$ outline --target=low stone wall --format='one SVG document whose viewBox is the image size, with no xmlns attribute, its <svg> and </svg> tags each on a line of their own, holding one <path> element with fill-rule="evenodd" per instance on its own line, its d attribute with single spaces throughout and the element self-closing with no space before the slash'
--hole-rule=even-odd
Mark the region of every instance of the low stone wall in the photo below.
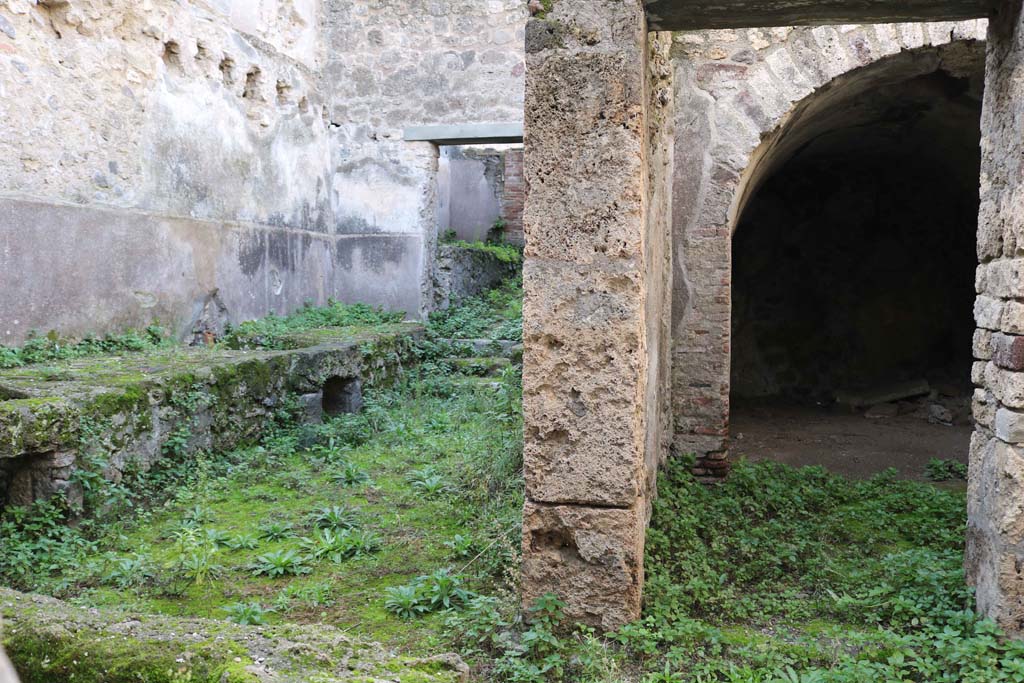
<svg viewBox="0 0 1024 683">
<path fill-rule="evenodd" d="M 441 310 L 447 308 L 486 291 L 498 285 L 504 280 L 515 276 L 519 271 L 521 264 L 517 262 L 507 262 L 484 250 L 452 244 L 443 244 L 438 247 L 437 260 L 434 275 L 434 310 Z"/>
<path fill-rule="evenodd" d="M 97 453 L 106 478 L 118 483 L 129 469 L 146 471 L 168 453 L 179 455 L 199 450 L 220 451 L 257 437 L 292 396 L 301 396 L 308 420 L 318 421 L 324 412 L 349 412 L 359 408 L 362 386 L 387 381 L 401 370 L 402 351 L 423 328 L 403 323 L 378 332 L 357 334 L 344 330 L 317 330 L 291 338 L 292 351 L 242 351 L 175 348 L 148 353 L 87 358 L 55 366 L 33 366 L 0 372 L 0 505 L 23 505 L 64 492 L 72 503 L 80 502 L 83 494 L 74 474 L 80 466 L 97 467 Z"/>
</svg>

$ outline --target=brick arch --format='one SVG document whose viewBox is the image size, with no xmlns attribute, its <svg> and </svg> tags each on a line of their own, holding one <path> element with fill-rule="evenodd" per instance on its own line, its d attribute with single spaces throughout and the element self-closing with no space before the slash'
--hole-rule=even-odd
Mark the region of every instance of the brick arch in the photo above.
<svg viewBox="0 0 1024 683">
<path fill-rule="evenodd" d="M 730 398 L 732 236 L 747 201 L 767 177 L 818 132 L 829 129 L 829 110 L 841 112 L 844 103 L 875 87 L 943 69 L 955 70 L 964 62 L 973 42 L 985 39 L 986 21 L 967 22 L 715 31 L 676 34 L 674 44 L 677 111 L 673 214 L 674 272 L 672 326 L 673 375 L 672 380 L 674 452 L 698 454 L 695 475 L 714 476 L 727 472 Z"/>
</svg>

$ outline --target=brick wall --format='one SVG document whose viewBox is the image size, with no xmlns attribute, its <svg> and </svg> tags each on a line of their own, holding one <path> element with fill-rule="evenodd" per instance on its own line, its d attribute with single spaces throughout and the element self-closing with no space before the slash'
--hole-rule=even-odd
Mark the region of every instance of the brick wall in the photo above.
<svg viewBox="0 0 1024 683">
<path fill-rule="evenodd" d="M 504 176 L 504 189 L 501 199 L 501 205 L 502 215 L 505 221 L 505 240 L 511 243 L 522 245 L 524 241 L 523 222 L 522 216 L 525 199 L 525 183 L 523 173 L 523 148 L 508 150 L 505 155 Z"/>
</svg>

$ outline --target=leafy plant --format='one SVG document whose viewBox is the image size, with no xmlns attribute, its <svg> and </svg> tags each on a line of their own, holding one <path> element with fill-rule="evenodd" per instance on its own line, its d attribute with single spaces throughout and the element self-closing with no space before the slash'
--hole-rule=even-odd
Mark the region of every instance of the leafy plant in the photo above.
<svg viewBox="0 0 1024 683">
<path fill-rule="evenodd" d="M 507 281 L 502 286 L 482 295 L 466 300 L 459 306 L 430 314 L 430 327 L 432 336 L 454 339 L 500 339 L 518 341 L 522 341 L 522 283 L 520 278 Z"/>
<path fill-rule="evenodd" d="M 471 594 L 463 587 L 464 581 L 461 577 L 453 575 L 446 569 L 441 569 L 428 576 L 420 577 L 419 582 L 422 594 L 426 597 L 429 611 L 437 611 L 449 609 L 461 605 Z"/>
<path fill-rule="evenodd" d="M 349 529 L 345 529 L 338 531 L 327 528 L 317 528 L 312 536 L 303 538 L 301 542 L 303 549 L 310 553 L 315 559 L 328 559 L 335 563 L 339 563 L 352 558 L 371 554 L 379 549 L 382 543 L 380 538 L 372 532 Z"/>
<path fill-rule="evenodd" d="M 295 537 L 294 526 L 290 523 L 273 520 L 262 523 L 259 528 L 260 534 L 259 538 L 270 541 L 279 541 Z"/>
<path fill-rule="evenodd" d="M 385 609 L 404 619 L 411 619 L 427 612 L 429 609 L 421 594 L 417 584 L 409 584 L 400 586 L 387 588 L 385 592 Z"/>
<path fill-rule="evenodd" d="M 474 539 L 470 536 L 460 534 L 457 534 L 443 544 L 450 550 L 450 555 L 456 559 L 464 559 L 470 556 L 473 552 L 475 545 Z"/>
<path fill-rule="evenodd" d="M 443 476 L 436 474 L 429 475 L 420 477 L 414 477 L 410 483 L 413 488 L 418 491 L 429 496 L 439 495 L 448 492 L 451 488 Z"/>
<path fill-rule="evenodd" d="M 11 368 L 27 365 L 107 354 L 142 351 L 159 347 L 168 343 L 169 336 L 165 330 L 154 324 L 141 331 L 129 330 L 120 334 L 111 334 L 101 337 L 89 335 L 80 340 L 60 338 L 54 331 L 42 336 L 34 333 L 19 347 L 0 346 L 0 368 Z"/>
<path fill-rule="evenodd" d="M 237 624 L 244 625 L 265 625 L 267 622 L 267 616 L 271 611 L 264 608 L 258 603 L 252 602 L 250 603 L 234 603 L 222 608 L 226 613 L 229 620 Z"/>
<path fill-rule="evenodd" d="M 140 587 L 155 576 L 155 569 L 148 557 L 138 554 L 123 557 L 109 557 L 109 566 L 103 574 L 101 579 L 104 583 L 123 589 Z"/>
<path fill-rule="evenodd" d="M 233 550 L 249 550 L 256 549 L 259 544 L 259 539 L 255 536 L 251 534 L 239 534 L 227 540 L 227 547 Z"/>
<path fill-rule="evenodd" d="M 227 533 L 221 530 L 215 529 L 206 529 L 206 537 L 208 542 L 216 546 L 231 547 L 232 537 Z"/>
<path fill-rule="evenodd" d="M 280 591 L 275 599 L 274 608 L 278 611 L 289 611 L 296 603 L 311 607 L 330 607 L 335 601 L 333 594 L 334 590 L 332 585 L 328 583 L 317 583 L 304 586 L 297 586 L 293 582 Z"/>
<path fill-rule="evenodd" d="M 250 567 L 251 572 L 255 575 L 262 575 L 272 578 L 287 576 L 296 576 L 309 573 L 311 569 L 308 565 L 308 559 L 291 549 L 271 552 L 260 555 Z"/>
<path fill-rule="evenodd" d="M 209 546 L 198 546 L 185 552 L 179 556 L 176 562 L 176 566 L 180 573 L 195 585 L 203 585 L 223 572 L 224 568 L 215 562 L 216 548 Z"/>
<path fill-rule="evenodd" d="M 926 465 L 926 475 L 930 480 L 940 482 L 954 480 L 967 480 L 967 465 L 957 460 L 947 459 L 931 459 Z"/>
<path fill-rule="evenodd" d="M 351 463 L 345 463 L 340 470 L 332 473 L 330 477 L 333 482 L 347 488 L 355 487 L 369 482 L 370 478 L 367 473 L 357 466 Z"/>
<path fill-rule="evenodd" d="M 440 569 L 432 574 L 419 576 L 407 585 L 389 588 L 386 593 L 385 608 L 395 614 L 406 619 L 422 614 L 452 609 L 462 605 L 473 595 L 464 586 L 464 578 L 452 574 L 446 569 Z"/>
<path fill-rule="evenodd" d="M 358 517 L 356 511 L 351 508 L 344 506 L 330 506 L 319 509 L 311 515 L 311 522 L 316 528 L 337 530 L 354 528 L 358 523 Z"/>
<path fill-rule="evenodd" d="M 189 443 L 192 437 L 191 429 L 186 425 L 181 425 L 174 429 L 162 445 L 162 450 L 164 454 L 175 458 L 181 458 L 187 456 L 189 449 Z"/>
<path fill-rule="evenodd" d="M 84 536 L 81 530 L 67 525 L 68 507 L 64 499 L 56 498 L 49 501 L 40 501 L 26 507 L 12 506 L 0 512 L 0 577 L 10 586 L 27 590 L 35 589 L 52 574 L 66 571 L 80 564 L 81 558 L 94 550 L 95 544 Z"/>
</svg>

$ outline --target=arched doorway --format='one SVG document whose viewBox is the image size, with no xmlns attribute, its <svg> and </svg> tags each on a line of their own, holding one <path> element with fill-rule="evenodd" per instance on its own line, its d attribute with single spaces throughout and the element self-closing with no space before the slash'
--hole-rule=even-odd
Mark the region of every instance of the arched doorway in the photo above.
<svg viewBox="0 0 1024 683">
<path fill-rule="evenodd" d="M 966 422 L 964 398 L 970 395 L 969 376 L 979 154 L 979 119 L 984 80 L 984 25 L 971 23 L 942 31 L 931 24 L 773 31 L 771 45 L 754 57 L 740 50 L 722 63 L 732 44 L 702 35 L 677 42 L 687 46 L 676 71 L 677 95 L 673 257 L 672 368 L 673 450 L 678 454 L 697 453 L 695 475 L 715 478 L 728 472 L 730 459 L 751 435 L 743 420 L 743 399 L 776 396 L 813 406 L 852 393 L 874 398 L 901 381 L 930 379 L 926 396 L 937 388 L 947 391 L 952 414 L 936 413 L 941 422 Z M 948 295 L 963 301 L 941 311 L 956 311 L 952 319 L 915 326 L 912 318 Z M 848 325 L 858 314 L 871 320 L 884 314 L 889 324 L 853 335 Z M 814 275 L 837 276 L 847 267 L 843 287 L 809 291 Z M 956 443 L 943 442 L 965 458 L 969 433 L 963 424 Z M 784 309 L 807 316 L 772 329 Z M 854 273 L 866 273 L 873 291 L 856 291 Z M 857 310 L 868 296 L 884 310 Z M 851 346 L 859 348 L 862 362 L 850 364 Z M 809 318 L 817 298 L 819 325 Z M 746 229 L 755 222 L 768 223 L 767 229 Z M 929 220 L 948 226 L 936 233 Z M 782 302 L 779 287 L 794 296 Z M 826 205 L 834 208 L 835 216 L 821 214 Z M 932 271 L 917 273 L 925 261 Z M 822 311 L 835 313 L 830 324 Z M 909 324 L 915 335 L 900 331 Z"/>
<path fill-rule="evenodd" d="M 931 459 L 966 461 L 972 428 L 971 377 L 981 111 L 985 54 L 981 43 L 953 43 L 924 64 L 911 53 L 884 60 L 836 82 L 811 97 L 771 139 L 761 158 L 750 168 L 737 210 L 732 258 L 731 448 L 733 457 L 771 458 L 797 465 L 822 464 L 847 475 L 868 475 L 891 466 L 906 476 L 923 476 Z"/>
</svg>

